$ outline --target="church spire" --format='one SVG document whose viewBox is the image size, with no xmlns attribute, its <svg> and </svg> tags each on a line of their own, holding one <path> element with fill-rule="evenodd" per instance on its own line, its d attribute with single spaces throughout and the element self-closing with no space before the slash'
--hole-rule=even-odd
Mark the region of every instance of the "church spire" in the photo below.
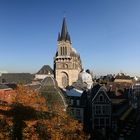
<svg viewBox="0 0 140 140">
<path fill-rule="evenodd" d="M 64 40 L 66 39 L 67 31 L 66 18 L 64 16 L 63 21 L 61 33 L 61 39 Z"/>
<path fill-rule="evenodd" d="M 61 33 L 61 38 L 60 36 L 61 40 L 65 40 L 66 41 L 67 40 L 71 42 L 70 40 L 70 36 L 68 32 L 66 22 L 66 18 L 64 16 L 63 21 Z"/>
</svg>

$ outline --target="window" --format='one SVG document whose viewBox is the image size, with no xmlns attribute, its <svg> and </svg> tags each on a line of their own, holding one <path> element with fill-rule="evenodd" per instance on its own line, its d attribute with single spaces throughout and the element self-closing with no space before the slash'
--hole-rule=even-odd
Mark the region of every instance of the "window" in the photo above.
<svg viewBox="0 0 140 140">
<path fill-rule="evenodd" d="M 106 111 L 106 106 L 102 106 L 102 113 L 104 116 L 107 112 Z"/>
<path fill-rule="evenodd" d="M 62 46 L 61 49 L 60 53 L 62 56 Z"/>
<path fill-rule="evenodd" d="M 64 47 L 64 55 L 67 55 L 67 47 Z"/>
<path fill-rule="evenodd" d="M 99 124 L 99 119 L 95 118 L 97 119 L 94 119 L 94 124 Z"/>
<path fill-rule="evenodd" d="M 70 113 L 73 117 L 74 115 L 74 109 L 71 109 Z"/>
<path fill-rule="evenodd" d="M 100 115 L 101 113 L 101 106 L 96 106 L 95 109 L 95 113 L 96 115 Z"/>
<path fill-rule="evenodd" d="M 99 96 L 100 102 L 103 102 L 104 98 L 103 100 L 103 95 L 101 95 Z"/>
<path fill-rule="evenodd" d="M 69 81 L 68 76 L 66 73 L 62 72 L 62 85 L 64 88 L 69 85 Z"/>
<path fill-rule="evenodd" d="M 79 117 L 80 117 L 80 109 L 76 109 L 76 116 Z"/>
<path fill-rule="evenodd" d="M 108 115 L 110 114 L 110 106 L 106 105 L 108 106 L 105 106 L 105 114 Z"/>
<path fill-rule="evenodd" d="M 67 54 L 67 47 L 65 48 L 66 50 L 66 56 Z"/>
<path fill-rule="evenodd" d="M 94 120 L 94 124 L 95 128 L 98 128 L 100 124 L 99 119 L 97 118 L 95 119 Z"/>
<path fill-rule="evenodd" d="M 64 46 L 63 48 L 63 56 L 64 54 Z"/>
<path fill-rule="evenodd" d="M 111 124 L 109 122 L 109 118 L 106 118 L 106 125 L 107 125 Z"/>
<path fill-rule="evenodd" d="M 70 99 L 70 104 L 73 105 L 73 99 Z"/>
<path fill-rule="evenodd" d="M 73 99 L 73 105 L 76 105 L 77 101 L 76 103 L 76 99 Z"/>
<path fill-rule="evenodd" d="M 104 121 L 105 123 L 104 118 L 101 118 L 100 121 L 100 125 L 103 126 L 104 126 Z"/>
<path fill-rule="evenodd" d="M 78 99 L 77 101 L 77 106 L 81 105 L 80 104 L 80 101 Z"/>
</svg>

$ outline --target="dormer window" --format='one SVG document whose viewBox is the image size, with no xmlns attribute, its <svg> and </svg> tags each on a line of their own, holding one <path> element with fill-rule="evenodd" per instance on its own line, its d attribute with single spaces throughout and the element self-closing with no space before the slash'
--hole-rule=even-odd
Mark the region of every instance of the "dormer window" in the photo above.
<svg viewBox="0 0 140 140">
<path fill-rule="evenodd" d="M 102 102 L 103 102 L 104 98 L 103 95 L 100 95 L 99 97 L 99 101 Z"/>
</svg>

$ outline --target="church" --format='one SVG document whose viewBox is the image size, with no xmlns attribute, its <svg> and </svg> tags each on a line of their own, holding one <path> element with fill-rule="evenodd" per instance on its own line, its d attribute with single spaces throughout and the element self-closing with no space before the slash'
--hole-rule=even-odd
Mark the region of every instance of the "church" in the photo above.
<svg viewBox="0 0 140 140">
<path fill-rule="evenodd" d="M 82 69 L 82 65 L 81 61 L 80 56 L 72 46 L 72 44 L 70 36 L 68 31 L 66 22 L 66 18 L 64 16 L 62 26 L 61 33 L 58 34 L 57 45 L 57 51 L 54 58 L 54 72 L 55 78 L 57 82 L 59 87 L 61 88 L 65 88 L 70 85 L 72 85 L 72 83 L 77 81 L 78 77 L 78 75 Z"/>
</svg>

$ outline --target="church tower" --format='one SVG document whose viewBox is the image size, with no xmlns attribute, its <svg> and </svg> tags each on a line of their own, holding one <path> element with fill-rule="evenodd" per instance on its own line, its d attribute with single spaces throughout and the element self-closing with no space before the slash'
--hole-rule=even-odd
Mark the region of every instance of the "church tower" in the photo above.
<svg viewBox="0 0 140 140">
<path fill-rule="evenodd" d="M 64 17 L 62 26 L 61 35 L 59 32 L 58 37 L 58 46 L 56 54 L 54 58 L 54 67 L 55 77 L 58 83 L 58 86 L 62 88 L 64 88 L 69 85 L 72 85 L 72 83 L 77 81 L 78 77 L 78 75 L 80 72 L 82 68 L 80 56 L 76 51 L 73 47 L 72 49 L 72 44 L 69 33 L 68 32 L 66 22 L 66 18 Z"/>
</svg>

